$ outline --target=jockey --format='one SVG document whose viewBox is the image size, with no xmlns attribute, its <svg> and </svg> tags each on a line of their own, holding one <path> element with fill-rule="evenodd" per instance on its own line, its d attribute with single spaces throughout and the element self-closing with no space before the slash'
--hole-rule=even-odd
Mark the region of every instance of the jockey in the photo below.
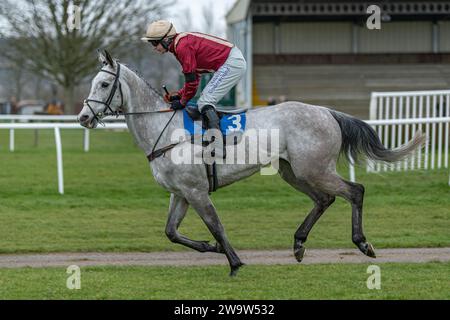
<svg viewBox="0 0 450 320">
<path fill-rule="evenodd" d="M 163 20 L 151 23 L 148 27 L 146 34 L 141 40 L 151 43 L 159 53 L 172 52 L 181 65 L 185 80 L 182 90 L 165 95 L 166 102 L 170 103 L 172 109 L 176 110 L 184 108 L 189 100 L 195 96 L 199 85 L 201 73 L 214 73 L 213 77 L 204 89 L 197 103 L 199 111 L 207 125 L 208 129 L 217 129 L 220 133 L 220 125 L 216 107 L 218 103 L 239 81 L 246 71 L 246 62 L 240 50 L 230 42 L 214 36 L 195 32 L 177 33 L 173 23 Z"/>
</svg>

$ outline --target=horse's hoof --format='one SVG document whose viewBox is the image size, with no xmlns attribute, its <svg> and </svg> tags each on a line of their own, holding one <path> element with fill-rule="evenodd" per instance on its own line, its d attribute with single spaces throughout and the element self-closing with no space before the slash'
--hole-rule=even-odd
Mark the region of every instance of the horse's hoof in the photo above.
<svg viewBox="0 0 450 320">
<path fill-rule="evenodd" d="M 232 266 L 231 269 L 229 276 L 231 277 L 235 277 L 236 276 L 238 272 L 240 267 L 244 266 L 245 264 L 241 262 L 242 263 L 240 263 L 236 266 Z"/>
<path fill-rule="evenodd" d="M 376 258 L 376 255 L 373 247 L 372 244 L 368 243 L 367 242 L 367 246 L 365 254 L 366 255 L 369 257 L 374 258 Z"/>
<path fill-rule="evenodd" d="M 299 263 L 302 262 L 306 249 L 304 246 L 297 247 L 299 248 L 294 249 L 294 255 L 296 259 Z"/>
<path fill-rule="evenodd" d="M 358 244 L 358 247 L 362 253 L 369 257 L 374 258 L 376 258 L 376 255 L 373 246 L 368 242 L 362 242 Z"/>
</svg>

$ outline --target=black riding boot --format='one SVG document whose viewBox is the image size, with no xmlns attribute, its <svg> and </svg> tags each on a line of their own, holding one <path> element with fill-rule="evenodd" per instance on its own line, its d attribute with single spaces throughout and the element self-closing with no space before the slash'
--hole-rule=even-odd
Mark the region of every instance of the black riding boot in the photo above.
<svg viewBox="0 0 450 320">
<path fill-rule="evenodd" d="M 202 108 L 201 114 L 206 125 L 207 129 L 215 129 L 220 133 L 220 137 L 215 137 L 215 138 L 224 140 L 221 134 L 220 125 L 220 119 L 217 112 L 214 107 L 210 105 L 207 105 Z M 223 156 L 224 160 L 226 158 L 226 154 L 225 145 L 223 147 Z M 216 139 L 213 138 L 211 142 L 212 142 Z"/>
</svg>

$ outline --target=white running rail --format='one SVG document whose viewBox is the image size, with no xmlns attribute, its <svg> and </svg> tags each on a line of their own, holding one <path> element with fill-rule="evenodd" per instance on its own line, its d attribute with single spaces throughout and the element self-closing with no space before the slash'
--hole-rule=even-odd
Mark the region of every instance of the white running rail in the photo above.
<svg viewBox="0 0 450 320">
<path fill-rule="evenodd" d="M 3 129 L 15 130 L 20 129 L 33 129 L 37 130 L 44 129 L 54 129 L 57 158 L 58 184 L 58 190 L 60 194 L 64 194 L 63 164 L 62 151 L 62 144 L 60 134 L 60 129 L 70 129 L 87 130 L 78 123 L 0 123 L 0 130 Z M 446 125 L 445 143 L 445 154 L 444 165 L 448 169 L 449 136 L 449 131 L 450 117 L 444 117 L 440 118 L 403 119 L 379 120 L 374 120 L 366 121 L 369 125 L 374 126 L 376 131 L 379 126 L 389 128 L 395 126 L 402 128 L 403 127 L 416 128 L 413 132 L 420 129 L 425 126 L 437 126 Z M 99 126 L 98 129 L 127 129 L 127 125 L 124 123 L 108 123 L 106 127 Z M 411 167 L 420 162 L 419 158 L 415 161 L 415 154 L 409 160 L 405 160 L 405 164 L 403 168 L 408 171 L 409 166 L 407 161 L 411 161 Z M 355 180 L 355 171 L 354 166 L 350 164 L 350 180 L 354 182 Z M 405 133 L 405 139 L 409 140 L 412 135 L 408 137 Z M 450 174 L 449 176 L 449 186 L 450 184 Z M 420 156 L 421 152 L 418 153 Z"/>
<path fill-rule="evenodd" d="M 410 140 L 416 131 L 420 130 L 425 134 L 427 127 L 435 128 L 439 133 L 439 127 L 446 126 L 445 136 L 438 139 L 438 143 L 444 148 L 437 148 L 441 153 L 438 157 L 438 168 L 449 168 L 449 155 L 450 135 L 449 133 L 450 117 L 442 117 L 440 118 L 427 118 L 405 119 L 375 120 L 365 121 L 370 125 L 380 134 L 380 132 L 397 132 L 391 128 L 398 128 L 399 137 L 404 137 L 405 141 L 400 139 L 397 145 L 391 146 L 382 139 L 386 147 L 396 147 Z M 411 170 L 416 168 L 421 169 L 427 169 L 430 167 L 425 167 L 422 161 L 428 158 L 427 153 L 436 151 L 435 147 L 431 149 L 426 146 L 436 146 L 436 135 L 431 131 L 431 144 L 429 143 L 430 137 L 428 133 L 425 145 L 425 149 L 420 148 L 408 158 L 396 165 L 383 165 L 377 164 L 374 166 L 369 163 L 368 168 L 369 172 L 385 170 Z M 350 174 L 350 180 L 355 183 L 355 171 L 354 167 L 351 163 L 349 166 Z M 450 185 L 450 171 L 448 184 Z M 425 152 L 425 157 L 421 156 Z M 380 131 L 380 128 L 385 129 Z M 401 135 L 403 131 L 405 134 Z M 442 155 L 444 159 L 442 162 Z"/>
<path fill-rule="evenodd" d="M 7 121 L 11 123 L 15 123 L 18 122 L 22 123 L 33 122 L 52 121 L 59 122 L 78 122 L 78 119 L 76 115 L 0 115 L 0 123 Z M 85 129 L 83 137 L 83 148 L 85 152 L 88 152 L 90 148 L 90 134 L 88 129 Z M 10 129 L 9 150 L 14 153 L 15 147 L 15 134 L 14 129 Z M 106 122 L 124 122 L 125 119 L 124 116 L 120 116 L 116 118 L 110 118 L 103 120 Z"/>
<path fill-rule="evenodd" d="M 77 122 L 79 118 L 75 115 L 4 115 L 0 114 L 0 121 L 37 121 L 56 121 L 63 122 L 67 121 L 72 122 Z M 125 120 L 124 116 L 120 116 L 116 118 L 113 117 L 102 120 L 104 121 L 112 122 L 117 121 L 123 121 Z"/>
<path fill-rule="evenodd" d="M 392 171 L 396 170 L 433 169 L 449 168 L 450 120 L 450 90 L 430 90 L 426 91 L 386 92 L 375 92 L 371 93 L 370 110 L 370 118 L 368 122 L 375 130 L 386 148 L 396 148 L 410 140 L 418 129 L 428 136 L 424 146 L 407 159 L 394 165 L 380 164 L 368 164 L 367 168 L 368 172 Z M 355 179 L 352 171 L 351 178 Z"/>
<path fill-rule="evenodd" d="M 372 166 L 367 166 L 369 171 L 378 171 L 409 169 L 423 169 L 448 168 L 449 142 L 449 123 L 444 121 L 440 122 L 432 121 L 424 121 L 426 122 L 400 123 L 393 123 L 389 125 L 384 125 L 380 124 L 373 126 L 385 147 L 392 148 L 398 147 L 408 141 L 414 134 L 417 130 L 421 129 L 426 135 L 428 139 L 424 147 L 423 153 L 418 150 L 416 155 L 410 158 L 409 165 L 406 159 L 402 166 L 400 162 L 395 166 L 380 165 Z M 373 92 L 371 96 L 370 109 L 370 121 L 377 120 L 418 119 L 432 119 L 450 117 L 450 90 L 431 90 L 429 91 L 385 92 Z"/>
<path fill-rule="evenodd" d="M 11 130 L 20 129 L 34 129 L 38 130 L 45 129 L 54 129 L 57 160 L 58 188 L 58 191 L 60 194 L 64 194 L 63 164 L 62 147 L 61 137 L 60 133 L 60 129 L 76 129 L 87 130 L 78 123 L 0 123 L 0 129 L 7 129 Z M 108 123 L 106 127 L 99 126 L 98 129 L 127 129 L 127 125 L 124 123 Z"/>
</svg>

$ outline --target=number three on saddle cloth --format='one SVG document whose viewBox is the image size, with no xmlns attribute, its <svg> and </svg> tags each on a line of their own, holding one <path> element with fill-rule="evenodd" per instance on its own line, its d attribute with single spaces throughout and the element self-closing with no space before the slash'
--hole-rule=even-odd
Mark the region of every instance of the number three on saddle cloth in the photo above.
<svg viewBox="0 0 450 320">
<path fill-rule="evenodd" d="M 236 114 L 232 114 L 222 113 L 219 112 L 220 118 L 220 125 L 221 131 L 224 137 L 231 134 L 235 135 L 243 133 L 245 131 L 246 121 L 246 113 L 244 112 Z M 189 101 L 185 109 L 183 109 L 183 113 L 184 129 L 188 131 L 190 135 L 197 135 L 204 134 L 206 130 L 202 128 L 202 124 L 201 119 L 194 121 L 187 110 L 187 108 L 194 109 L 198 110 L 196 103 Z"/>
</svg>

